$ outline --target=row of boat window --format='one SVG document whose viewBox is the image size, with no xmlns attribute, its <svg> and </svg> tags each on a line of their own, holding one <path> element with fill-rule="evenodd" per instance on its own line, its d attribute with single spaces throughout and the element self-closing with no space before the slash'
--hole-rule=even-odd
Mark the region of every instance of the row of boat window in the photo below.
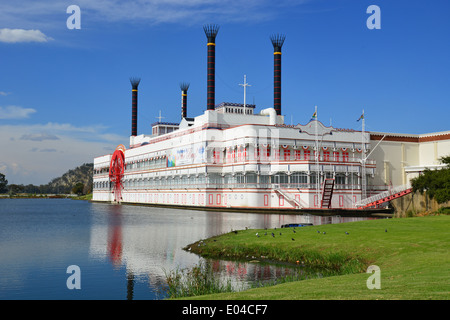
<svg viewBox="0 0 450 320">
<path fill-rule="evenodd" d="M 230 174 L 221 175 L 221 174 L 196 175 L 186 176 L 188 175 L 159 178 L 124 179 L 123 183 L 124 189 L 135 188 L 152 188 L 189 187 L 202 186 L 226 188 L 229 187 L 258 187 L 266 188 L 271 184 L 279 184 L 286 187 L 316 188 L 317 180 L 317 172 L 298 172 L 290 175 L 283 173 L 272 175 L 258 175 L 254 173 L 249 173 L 245 174 L 239 173 L 234 175 Z M 321 184 L 325 178 L 334 178 L 337 189 L 347 189 L 352 188 L 356 189 L 361 183 L 361 179 L 357 173 L 350 173 L 346 174 L 342 173 L 325 172 L 319 176 Z M 97 181 L 93 183 L 95 189 L 108 189 L 112 186 L 109 181 Z"/>
<path fill-rule="evenodd" d="M 226 113 L 236 113 L 243 114 L 244 112 L 244 110 L 240 108 L 225 108 Z M 246 114 L 253 114 L 253 110 L 251 109 L 246 109 Z"/>
<path fill-rule="evenodd" d="M 308 161 L 316 160 L 315 158 L 316 154 L 314 150 L 298 150 L 284 149 L 256 148 L 254 151 L 254 157 L 249 160 L 249 153 L 247 148 L 235 148 L 231 150 L 221 151 L 217 149 L 212 150 L 208 150 L 206 158 L 206 163 L 213 163 L 217 164 L 222 163 L 232 163 L 250 160 L 255 160 L 266 161 L 270 160 L 279 161 L 299 161 L 303 160 Z M 168 166 L 166 156 L 162 156 L 157 158 L 150 158 L 137 161 L 133 161 L 126 163 L 125 170 L 127 172 L 142 169 L 153 169 L 164 168 Z M 318 156 L 318 161 L 349 162 L 359 162 L 361 158 L 359 157 L 349 157 L 349 152 L 345 151 L 341 152 L 337 151 L 330 151 L 322 150 Z M 94 169 L 94 174 L 104 174 L 110 172 L 108 167 Z"/>
</svg>

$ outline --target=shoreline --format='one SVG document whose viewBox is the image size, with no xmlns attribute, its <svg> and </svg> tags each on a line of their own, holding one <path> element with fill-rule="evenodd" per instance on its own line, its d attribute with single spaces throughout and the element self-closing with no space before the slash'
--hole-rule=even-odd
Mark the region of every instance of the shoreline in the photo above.
<svg viewBox="0 0 450 320">
<path fill-rule="evenodd" d="M 50 194 L 28 195 L 30 194 L 24 195 L 10 195 L 6 194 L 4 195 L 0 195 L 0 200 L 3 199 L 63 199 L 84 200 L 89 200 L 91 199 L 91 195 L 82 195 L 82 196 L 67 194 Z"/>
<path fill-rule="evenodd" d="M 290 282 L 273 286 L 230 293 L 224 293 L 192 297 L 188 299 L 213 300 L 232 300 L 236 299 L 257 300 L 281 300 L 290 299 L 303 300 L 314 299 L 361 300 L 374 299 L 378 300 L 387 299 L 450 299 L 450 291 L 448 266 L 450 262 L 447 251 L 450 240 L 446 236 L 450 221 L 449 215 L 395 219 L 380 219 L 354 222 L 345 224 L 334 224 L 296 228 L 296 234 L 292 228 L 281 229 L 283 235 L 279 234 L 280 229 L 255 229 L 241 230 L 202 240 L 187 246 L 186 250 L 205 258 L 238 259 L 247 256 L 266 257 L 270 260 L 278 260 L 291 262 L 300 261 L 308 267 L 322 267 L 337 271 L 336 276 Z M 381 271 L 381 290 L 370 290 L 366 284 L 370 276 L 366 270 L 371 265 L 377 265 Z M 271 236 L 271 232 L 275 232 L 275 237 Z M 444 239 L 438 243 L 435 239 Z M 196 245 L 202 241 L 202 246 Z"/>
<path fill-rule="evenodd" d="M 266 209 L 260 208 L 234 207 L 204 207 L 184 205 L 153 204 L 147 203 L 143 203 L 121 202 L 120 205 L 129 205 L 153 207 L 202 211 L 225 212 L 253 213 L 266 214 L 277 214 L 300 215 L 336 216 L 347 217 L 373 217 L 380 218 L 387 217 L 389 218 L 394 216 L 394 209 L 342 209 L 338 208 L 324 209 L 314 209 L 310 208 L 300 209 L 284 209 L 270 208 Z M 102 203 L 115 204 L 112 202 L 90 200 L 90 202 L 97 203 Z"/>
</svg>

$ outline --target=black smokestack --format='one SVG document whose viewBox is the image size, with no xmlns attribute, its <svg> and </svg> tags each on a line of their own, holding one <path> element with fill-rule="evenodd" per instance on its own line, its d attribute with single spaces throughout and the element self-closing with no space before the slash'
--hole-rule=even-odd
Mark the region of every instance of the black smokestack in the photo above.
<svg viewBox="0 0 450 320">
<path fill-rule="evenodd" d="M 137 106 L 138 90 L 138 86 L 140 82 L 140 78 L 130 78 L 130 82 L 132 86 L 132 126 L 131 135 L 133 136 L 137 136 Z"/>
<path fill-rule="evenodd" d="M 281 115 L 281 49 L 285 39 L 285 35 L 281 35 L 277 34 L 271 36 L 271 41 L 273 45 L 274 49 L 274 108 L 276 111 L 277 115 Z"/>
<path fill-rule="evenodd" d="M 179 84 L 182 92 L 182 110 L 181 115 L 182 119 L 187 117 L 187 91 L 188 89 L 190 84 L 188 83 L 183 83 L 185 82 Z"/>
<path fill-rule="evenodd" d="M 219 26 L 214 24 L 204 25 L 204 31 L 207 37 L 207 98 L 207 110 L 215 110 L 215 39 L 219 29 Z"/>
</svg>

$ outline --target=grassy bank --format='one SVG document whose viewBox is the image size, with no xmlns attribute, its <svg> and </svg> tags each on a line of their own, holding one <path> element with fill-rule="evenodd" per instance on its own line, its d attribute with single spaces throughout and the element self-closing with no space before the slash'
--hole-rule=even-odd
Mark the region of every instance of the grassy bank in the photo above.
<svg viewBox="0 0 450 320">
<path fill-rule="evenodd" d="M 336 271 L 336 276 L 292 282 L 270 287 L 258 288 L 236 293 L 226 293 L 200 296 L 195 299 L 376 299 L 450 299 L 450 258 L 448 252 L 450 241 L 450 215 L 400 219 L 371 220 L 339 224 L 298 228 L 294 229 L 245 230 L 230 233 L 204 240 L 202 244 L 198 243 L 192 244 L 186 249 L 204 256 L 225 259 L 278 260 L 301 264 L 311 267 L 318 267 Z M 370 275 L 365 272 L 369 265 L 377 265 L 381 271 L 381 289 L 368 289 L 366 283 Z"/>
<path fill-rule="evenodd" d="M 88 194 L 75 197 L 74 197 L 71 199 L 78 200 L 92 200 L 92 193 L 90 193 Z"/>
<path fill-rule="evenodd" d="M 225 282 L 215 278 L 212 268 L 209 262 L 200 262 L 199 264 L 191 268 L 181 269 L 176 269 L 169 272 L 165 272 L 166 282 L 167 280 L 167 286 L 162 289 L 162 293 L 167 296 L 173 298 L 196 296 L 200 295 L 234 291 L 230 281 Z"/>
<path fill-rule="evenodd" d="M 64 199 L 85 200 L 91 200 L 92 198 L 92 193 L 90 193 L 90 194 L 78 196 L 69 194 L 16 194 L 12 195 L 6 194 L 4 195 L 0 195 L 0 198 L 11 199 Z"/>
</svg>

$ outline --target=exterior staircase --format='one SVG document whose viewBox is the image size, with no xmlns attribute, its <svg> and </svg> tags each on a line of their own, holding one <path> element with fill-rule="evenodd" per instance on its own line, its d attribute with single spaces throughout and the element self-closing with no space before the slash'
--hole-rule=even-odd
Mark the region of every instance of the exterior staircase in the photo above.
<svg viewBox="0 0 450 320">
<path fill-rule="evenodd" d="M 370 207 L 377 206 L 383 203 L 402 197 L 412 192 L 412 189 L 410 185 L 402 185 L 376 195 L 365 199 L 361 200 L 361 202 L 356 205 L 359 209 L 365 209 Z"/>
<path fill-rule="evenodd" d="M 295 203 L 298 207 L 298 208 L 302 208 L 302 206 L 299 201 L 292 197 L 289 193 L 284 191 L 278 186 L 273 190 L 279 194 L 283 196 L 287 201 Z"/>
<path fill-rule="evenodd" d="M 330 208 L 333 191 L 334 189 L 335 179 L 325 179 L 324 183 L 323 184 L 322 197 L 321 204 L 321 208 Z"/>
</svg>

